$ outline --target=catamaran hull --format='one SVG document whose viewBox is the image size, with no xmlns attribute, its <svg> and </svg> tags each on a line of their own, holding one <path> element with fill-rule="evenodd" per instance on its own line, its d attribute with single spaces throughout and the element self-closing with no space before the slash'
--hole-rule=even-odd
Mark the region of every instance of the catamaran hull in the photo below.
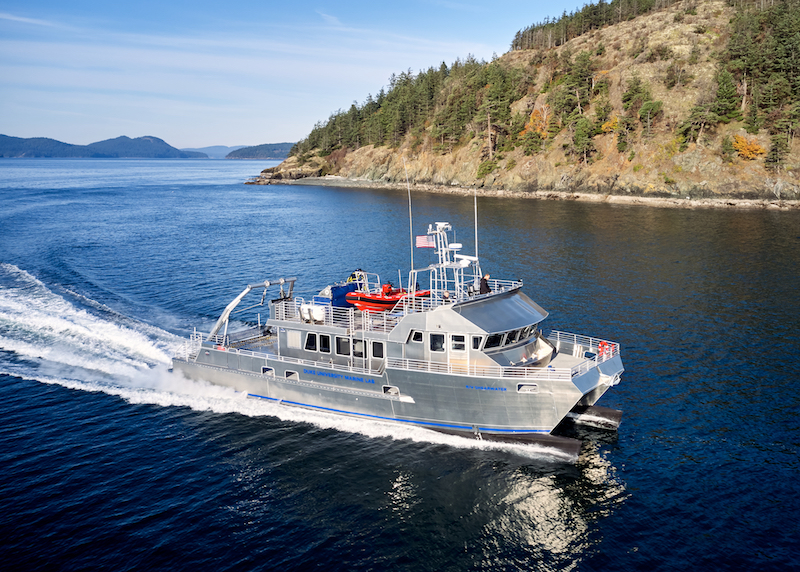
<svg viewBox="0 0 800 572">
<path fill-rule="evenodd" d="M 478 379 L 468 376 L 388 368 L 384 373 L 367 374 L 311 365 L 292 363 L 225 350 L 206 349 L 205 363 L 174 358 L 173 368 L 191 379 L 201 379 L 246 393 L 252 397 L 284 404 L 334 413 L 416 426 L 453 434 L 490 440 L 539 443 L 577 454 L 578 442 L 567 445 L 563 437 L 555 438 L 549 434 L 575 408 L 593 405 L 611 385 L 608 381 L 623 372 L 619 357 L 612 358 L 568 385 L 540 381 L 536 393 L 519 393 L 517 379 Z"/>
</svg>

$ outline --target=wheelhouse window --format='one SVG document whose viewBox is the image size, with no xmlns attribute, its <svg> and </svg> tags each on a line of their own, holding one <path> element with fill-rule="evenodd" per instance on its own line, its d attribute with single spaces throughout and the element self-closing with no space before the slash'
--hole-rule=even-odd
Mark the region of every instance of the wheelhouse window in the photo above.
<svg viewBox="0 0 800 572">
<path fill-rule="evenodd" d="M 372 358 L 384 358 L 384 347 L 383 342 L 373 341 L 372 344 Z"/>
<path fill-rule="evenodd" d="M 319 344 L 320 352 L 325 353 L 331 353 L 331 344 L 330 335 L 324 334 L 319 334 Z"/>
<path fill-rule="evenodd" d="M 336 340 L 336 354 L 341 355 L 350 356 L 350 338 L 338 337 L 337 335 Z"/>
<path fill-rule="evenodd" d="M 459 351 L 461 352 L 466 351 L 466 335 L 457 335 L 455 334 L 451 336 L 451 349 L 454 351 Z"/>
<path fill-rule="evenodd" d="M 489 349 L 499 347 L 502 345 L 504 334 L 500 333 L 498 334 L 492 334 L 488 336 L 485 344 L 484 349 Z"/>
<path fill-rule="evenodd" d="M 421 343 L 423 340 L 423 333 L 420 331 L 416 330 L 412 330 L 409 336 L 409 341 Z"/>
<path fill-rule="evenodd" d="M 353 357 L 360 358 L 364 358 L 364 340 L 354 339 L 353 342 Z"/>
<path fill-rule="evenodd" d="M 445 335 L 437 333 L 430 333 L 430 347 L 431 351 L 436 352 L 445 352 Z"/>
<path fill-rule="evenodd" d="M 505 345 L 510 345 L 515 343 L 517 342 L 522 331 L 523 330 L 513 330 L 508 333 L 506 337 Z"/>
<path fill-rule="evenodd" d="M 482 341 L 483 341 L 483 337 L 481 336 L 473 336 L 472 339 L 472 349 L 476 350 L 480 350 Z"/>
<path fill-rule="evenodd" d="M 317 351 L 317 333 L 308 333 L 306 337 L 305 350 L 310 351 Z"/>
</svg>

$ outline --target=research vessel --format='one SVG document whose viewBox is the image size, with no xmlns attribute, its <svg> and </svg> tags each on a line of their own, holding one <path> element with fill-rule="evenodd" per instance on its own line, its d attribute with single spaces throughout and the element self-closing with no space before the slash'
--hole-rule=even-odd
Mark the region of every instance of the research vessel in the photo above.
<svg viewBox="0 0 800 572">
<path fill-rule="evenodd" d="M 377 275 L 358 270 L 342 283 L 331 285 L 309 299 L 294 295 L 296 278 L 272 279 L 248 286 L 229 303 L 209 333 L 193 332 L 173 359 L 173 369 L 188 377 L 235 388 L 251 397 L 299 407 L 414 426 L 481 439 L 535 442 L 577 455 L 579 440 L 552 434 L 565 421 L 612 429 L 618 427 L 622 412 L 595 405 L 603 394 L 619 382 L 623 369 L 619 343 L 607 339 L 540 328 L 548 313 L 524 293 L 522 280 L 487 279 L 488 292 L 478 286 L 483 275 L 477 255 L 461 254 L 462 245 L 450 241 L 452 225 L 441 221 L 429 226 L 427 234 L 417 238 L 417 246 L 434 248 L 436 263 L 409 271 L 407 283 L 389 304 L 352 305 L 354 300 L 383 300 L 395 290 Z M 252 291 L 262 292 L 260 300 L 240 310 L 240 304 Z M 250 327 L 233 332 L 232 315 L 236 324 L 249 323 Z"/>
</svg>

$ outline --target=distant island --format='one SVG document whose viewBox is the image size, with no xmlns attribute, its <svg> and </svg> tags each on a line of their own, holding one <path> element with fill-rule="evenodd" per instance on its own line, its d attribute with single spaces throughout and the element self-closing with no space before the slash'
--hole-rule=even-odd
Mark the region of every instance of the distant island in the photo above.
<svg viewBox="0 0 800 572">
<path fill-rule="evenodd" d="M 156 158 L 203 159 L 209 158 L 218 159 L 238 159 L 283 160 L 287 158 L 294 143 L 287 142 L 252 146 L 234 146 L 230 147 L 221 145 L 201 148 L 192 148 L 178 149 L 171 146 L 161 139 L 150 136 L 139 137 L 134 139 L 124 136 L 84 145 L 75 145 L 48 138 L 23 138 L 0 135 L 0 158 Z"/>
<path fill-rule="evenodd" d="M 211 159 L 225 159 L 229 153 L 247 147 L 243 145 L 233 146 L 215 145 L 217 146 L 211 146 L 199 148 L 182 148 L 181 151 L 190 152 L 197 152 L 204 153 Z"/>
<path fill-rule="evenodd" d="M 260 159 L 283 160 L 287 158 L 294 144 L 288 142 L 284 143 L 265 144 L 237 149 L 228 154 L 225 159 Z"/>
<path fill-rule="evenodd" d="M 159 138 L 148 136 L 133 139 L 123 136 L 86 145 L 74 145 L 47 138 L 22 138 L 0 135 L 0 157 L 7 158 L 169 158 L 189 159 L 194 158 L 208 158 L 207 154 L 199 152 L 185 151 L 174 148 Z"/>
</svg>

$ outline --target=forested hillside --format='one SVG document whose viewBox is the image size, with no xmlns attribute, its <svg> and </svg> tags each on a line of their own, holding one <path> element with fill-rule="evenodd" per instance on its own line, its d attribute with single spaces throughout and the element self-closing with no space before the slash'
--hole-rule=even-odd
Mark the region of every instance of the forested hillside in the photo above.
<svg viewBox="0 0 800 572">
<path fill-rule="evenodd" d="M 598 187 L 618 181 L 626 186 L 674 193 L 676 188 L 728 192 L 736 185 L 763 185 L 765 175 L 793 178 L 798 156 L 793 149 L 800 122 L 800 0 L 757 2 L 617 0 L 585 5 L 580 11 L 523 28 L 515 34 L 509 53 L 488 63 L 469 57 L 415 73 L 410 70 L 391 77 L 388 88 L 328 117 L 291 149 L 297 165 L 316 157 L 328 158 L 325 172 L 386 179 L 393 178 L 385 150 L 401 150 L 412 160 L 428 159 L 413 168 L 418 182 L 521 188 L 576 183 Z M 388 165 L 383 171 L 367 166 L 363 158 L 370 153 Z M 449 167 L 446 158 L 471 163 L 471 174 Z"/>
<path fill-rule="evenodd" d="M 286 158 L 294 144 L 288 143 L 261 144 L 261 145 L 244 147 L 233 151 L 226 155 L 225 159 L 256 159 L 281 160 Z"/>
</svg>

